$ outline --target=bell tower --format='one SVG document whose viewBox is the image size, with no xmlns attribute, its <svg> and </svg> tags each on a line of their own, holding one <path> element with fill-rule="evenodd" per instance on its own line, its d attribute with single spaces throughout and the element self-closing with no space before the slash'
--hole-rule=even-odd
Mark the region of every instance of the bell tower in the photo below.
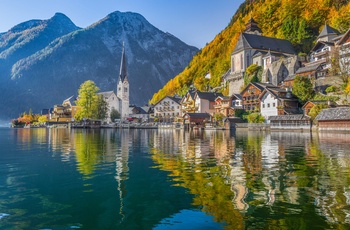
<svg viewBox="0 0 350 230">
<path fill-rule="evenodd" d="M 119 100 L 119 111 L 122 119 L 123 118 L 127 118 L 129 115 L 129 84 L 127 72 L 127 64 L 125 51 L 124 42 L 123 44 L 122 53 L 120 69 L 119 77 L 117 87 L 117 96 Z"/>
</svg>

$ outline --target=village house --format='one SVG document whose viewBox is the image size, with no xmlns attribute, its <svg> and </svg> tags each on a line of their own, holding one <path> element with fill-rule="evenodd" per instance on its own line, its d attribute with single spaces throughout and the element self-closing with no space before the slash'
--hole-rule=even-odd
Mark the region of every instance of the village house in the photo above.
<svg viewBox="0 0 350 230">
<path fill-rule="evenodd" d="M 206 113 L 187 113 L 183 115 L 184 127 L 186 129 L 191 129 L 195 127 L 199 128 L 203 128 L 204 127 L 206 122 L 210 122 L 211 121 L 211 117 L 210 114 Z"/>
<path fill-rule="evenodd" d="M 71 99 L 74 97 L 72 96 L 63 101 L 61 105 L 54 105 L 53 111 L 52 112 L 49 117 L 49 122 L 72 122 L 77 111 L 78 111 L 78 107 L 77 106 L 72 104 Z"/>
<path fill-rule="evenodd" d="M 320 113 L 315 119 L 318 123 L 318 129 L 321 131 L 330 131 L 328 130 L 335 131 L 350 131 L 350 107 L 339 107 L 335 108 L 323 109 Z"/>
<path fill-rule="evenodd" d="M 230 96 L 219 96 L 215 99 L 215 103 L 214 107 L 215 109 L 215 113 L 219 113 L 226 117 L 231 117 L 235 115 L 235 111 L 237 110 L 241 110 L 243 109 L 242 102 L 242 96 L 239 94 L 233 94 Z"/>
<path fill-rule="evenodd" d="M 340 58 L 339 62 L 341 70 L 344 73 L 350 74 L 350 29 L 337 41 L 336 46 L 339 53 L 339 58 Z"/>
<path fill-rule="evenodd" d="M 316 105 L 320 104 L 327 105 L 330 107 L 336 107 L 336 106 L 333 102 L 329 101 L 321 100 L 311 100 L 309 101 L 308 101 L 304 104 L 302 108 L 303 112 L 303 113 L 305 116 L 309 116 L 309 113 L 312 108 Z"/>
<path fill-rule="evenodd" d="M 148 111 L 147 111 L 142 107 L 141 107 L 134 105 L 130 105 L 129 110 L 130 108 L 129 115 L 133 120 L 137 120 L 139 122 L 148 122 L 150 117 L 150 115 Z"/>
<path fill-rule="evenodd" d="M 299 114 L 298 98 L 294 96 L 289 88 L 284 89 L 275 87 L 273 88 L 266 87 L 259 97 L 260 103 L 260 112 L 262 116 L 264 116 L 267 122 L 270 116 L 284 115 L 293 114 Z"/>
<path fill-rule="evenodd" d="M 270 128 L 271 130 L 275 129 L 294 130 L 311 130 L 311 127 L 312 123 L 309 117 L 302 114 L 297 114 L 293 115 L 286 115 L 270 116 L 269 118 L 270 124 Z"/>
<path fill-rule="evenodd" d="M 182 116 L 187 113 L 192 113 L 196 112 L 195 104 L 194 99 L 194 98 L 196 91 L 195 89 L 192 89 L 188 90 L 184 97 L 183 96 L 180 102 L 181 106 L 181 116 Z"/>
<path fill-rule="evenodd" d="M 219 96 L 223 97 L 224 96 L 220 93 L 208 92 L 203 92 L 197 91 L 195 94 L 194 98 L 195 112 L 200 113 L 205 113 L 214 114 L 215 112 L 215 106 L 214 108 L 215 103 L 215 99 Z"/>
<path fill-rule="evenodd" d="M 181 115 L 181 106 L 180 104 L 181 98 L 176 96 L 174 97 L 167 96 L 162 99 L 156 104 L 154 106 L 154 118 L 158 118 L 160 122 L 172 122 L 174 121 L 176 117 L 180 117 Z"/>
<path fill-rule="evenodd" d="M 259 112 L 260 110 L 260 101 L 259 97 L 266 87 L 275 88 L 277 87 L 271 84 L 265 83 L 250 82 L 242 91 L 241 94 L 243 102 L 243 109 L 247 111 L 254 112 Z"/>
</svg>

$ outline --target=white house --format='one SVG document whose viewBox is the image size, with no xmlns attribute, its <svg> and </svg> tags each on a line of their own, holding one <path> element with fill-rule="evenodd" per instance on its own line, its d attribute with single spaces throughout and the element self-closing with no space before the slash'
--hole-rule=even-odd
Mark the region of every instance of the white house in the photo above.
<svg viewBox="0 0 350 230">
<path fill-rule="evenodd" d="M 196 111 L 196 113 L 206 113 L 213 114 L 215 111 L 215 99 L 219 96 L 223 97 L 224 96 L 220 93 L 208 92 L 201 92 L 197 91 L 195 94 L 194 99 L 194 103 Z"/>
<path fill-rule="evenodd" d="M 159 119 L 159 121 L 164 122 L 173 122 L 176 117 L 180 117 L 181 115 L 181 107 L 180 103 L 181 99 L 180 97 L 174 97 L 166 96 L 156 104 L 154 106 L 154 117 Z"/>
<path fill-rule="evenodd" d="M 279 87 L 276 87 L 272 88 L 265 88 L 263 92 L 261 93 L 259 97 L 260 103 L 260 111 L 261 115 L 265 117 L 266 121 L 267 121 L 270 116 L 297 114 L 299 113 L 298 104 L 298 99 L 291 93 L 289 89 L 277 88 Z"/>
</svg>

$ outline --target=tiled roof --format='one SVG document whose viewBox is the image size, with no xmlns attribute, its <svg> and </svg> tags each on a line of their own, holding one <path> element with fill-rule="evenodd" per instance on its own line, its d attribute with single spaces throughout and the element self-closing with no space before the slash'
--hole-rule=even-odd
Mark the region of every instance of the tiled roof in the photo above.
<svg viewBox="0 0 350 230">
<path fill-rule="evenodd" d="M 268 119 L 271 121 L 294 121 L 309 120 L 310 118 L 302 114 L 297 114 L 293 115 L 284 115 L 274 116 L 270 116 Z"/>
<path fill-rule="evenodd" d="M 308 72 L 313 71 L 315 71 L 320 67 L 321 63 L 315 63 L 317 64 L 309 65 L 299 68 L 296 72 L 296 74 Z"/>
<path fill-rule="evenodd" d="M 215 99 L 219 96 L 223 97 L 224 96 L 220 93 L 208 92 L 201 92 L 197 91 L 197 96 L 202 99 L 210 101 L 215 101 Z"/>
<path fill-rule="evenodd" d="M 317 121 L 343 120 L 350 120 L 350 107 L 337 107 L 335 108 L 323 109 L 320 113 L 316 118 Z"/>
<path fill-rule="evenodd" d="M 184 116 L 188 115 L 189 117 L 194 118 L 210 118 L 210 115 L 207 113 L 186 113 Z"/>
<path fill-rule="evenodd" d="M 291 54 L 295 54 L 295 51 L 290 41 L 286 40 L 268 37 L 263 36 L 254 34 L 242 33 L 240 36 L 235 48 L 233 52 L 234 53 L 240 52 L 241 50 L 250 48 L 253 49 L 266 51 L 270 50 L 271 52 L 284 53 Z"/>
</svg>

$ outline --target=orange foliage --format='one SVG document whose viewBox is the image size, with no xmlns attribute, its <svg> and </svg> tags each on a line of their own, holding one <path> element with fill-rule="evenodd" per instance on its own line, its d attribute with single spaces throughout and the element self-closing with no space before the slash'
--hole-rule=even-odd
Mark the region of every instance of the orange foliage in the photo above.
<svg viewBox="0 0 350 230">
<path fill-rule="evenodd" d="M 176 93 L 180 95 L 184 93 L 181 89 L 194 83 L 197 88 L 202 90 L 207 88 L 208 83 L 211 89 L 221 84 L 221 76 L 229 70 L 230 66 L 230 56 L 237 42 L 239 35 L 245 28 L 245 24 L 251 18 L 250 9 L 253 17 L 258 22 L 264 36 L 276 37 L 284 39 L 291 39 L 291 42 L 297 47 L 298 51 L 307 52 L 312 46 L 315 39 L 326 22 L 331 26 L 343 32 L 347 30 L 350 26 L 350 2 L 339 0 L 256 0 L 251 7 L 247 0 L 241 5 L 236 13 L 227 27 L 216 36 L 213 41 L 200 50 L 194 57 L 185 70 L 173 79 L 168 82 L 162 89 L 155 93 L 150 103 L 154 104 L 167 95 L 172 96 Z M 211 79 L 207 82 L 204 78 L 207 72 L 211 72 Z"/>
</svg>

